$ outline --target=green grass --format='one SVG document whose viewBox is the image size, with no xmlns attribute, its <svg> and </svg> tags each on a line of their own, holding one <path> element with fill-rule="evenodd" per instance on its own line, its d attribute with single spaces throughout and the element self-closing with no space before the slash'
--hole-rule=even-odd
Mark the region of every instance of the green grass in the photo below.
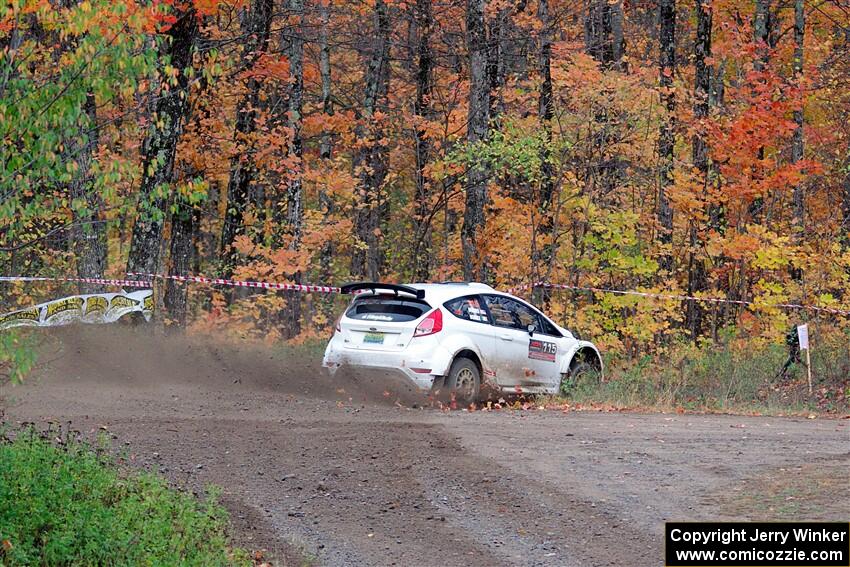
<svg viewBox="0 0 850 567">
<path fill-rule="evenodd" d="M 812 412 L 846 414 L 850 409 L 850 337 L 840 332 L 827 338 L 823 338 L 812 354 L 813 393 L 809 395 L 805 366 L 799 364 L 792 367 L 785 377 L 776 377 L 788 356 L 787 346 L 777 344 L 741 345 L 729 340 L 717 344 L 707 343 L 701 345 L 683 344 L 672 347 L 665 356 L 618 362 L 606 370 L 606 380 L 601 383 L 580 385 L 567 392 L 566 401 L 583 404 L 598 403 L 630 408 L 757 413 L 797 413 Z"/>
<path fill-rule="evenodd" d="M 203 501 L 171 489 L 161 477 L 145 473 L 126 473 L 118 467 L 104 445 L 93 446 L 68 438 L 59 444 L 30 428 L 0 437 L 0 565 L 148 565 L 152 566 L 191 565 L 251 565 L 247 552 L 230 547 L 226 533 L 228 518 L 226 511 L 217 503 L 215 491 L 211 491 Z"/>
</svg>

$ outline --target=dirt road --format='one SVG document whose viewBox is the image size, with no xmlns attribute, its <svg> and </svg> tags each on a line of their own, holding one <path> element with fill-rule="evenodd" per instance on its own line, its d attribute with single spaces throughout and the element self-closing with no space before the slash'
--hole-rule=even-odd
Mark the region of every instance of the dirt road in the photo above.
<svg viewBox="0 0 850 567">
<path fill-rule="evenodd" d="M 57 331 L 39 372 L 23 386 L 0 388 L 7 421 L 57 421 L 86 432 L 106 426 L 133 464 L 159 469 L 179 486 L 197 490 L 210 483 L 221 485 L 235 524 L 235 540 L 247 548 L 269 550 L 278 565 L 300 565 L 304 560 L 321 565 L 661 565 L 664 520 L 754 519 L 847 520 L 850 516 L 850 420 L 520 411 L 469 412 L 400 407 L 379 386 L 325 377 L 315 360 L 298 360 L 293 356 L 192 340 L 155 338 L 118 326 L 109 328 L 76 328 Z"/>
</svg>

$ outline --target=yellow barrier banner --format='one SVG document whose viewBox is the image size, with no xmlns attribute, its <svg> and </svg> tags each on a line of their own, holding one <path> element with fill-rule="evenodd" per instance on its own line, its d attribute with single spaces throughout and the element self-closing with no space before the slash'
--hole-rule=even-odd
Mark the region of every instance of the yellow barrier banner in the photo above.
<svg viewBox="0 0 850 567">
<path fill-rule="evenodd" d="M 31 307 L 0 315 L 0 330 L 22 326 L 60 326 L 74 323 L 103 324 L 114 322 L 128 314 L 136 312 L 141 313 L 148 322 L 153 314 L 153 290 L 143 290 L 129 293 L 109 293 L 71 296 L 44 303 Z"/>
</svg>

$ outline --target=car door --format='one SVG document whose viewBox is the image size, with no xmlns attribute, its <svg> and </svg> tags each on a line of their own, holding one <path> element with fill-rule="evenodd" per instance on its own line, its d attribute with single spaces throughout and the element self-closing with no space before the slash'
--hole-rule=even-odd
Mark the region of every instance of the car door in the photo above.
<svg viewBox="0 0 850 567">
<path fill-rule="evenodd" d="M 566 336 L 558 329 L 556 325 L 545 316 L 538 312 L 541 325 L 539 329 L 535 331 L 534 337 L 548 343 L 555 343 L 555 348 L 549 347 L 549 350 L 554 350 L 555 358 L 555 373 L 550 375 L 551 381 L 549 386 L 558 389 L 561 381 L 561 371 L 563 368 L 564 359 L 570 352 L 575 343 L 575 339 L 570 336 Z"/>
<path fill-rule="evenodd" d="M 469 339 L 477 346 L 485 376 L 481 377 L 486 380 L 494 377 L 493 357 L 496 345 L 494 330 L 487 311 L 480 296 L 476 294 L 453 299 L 444 303 L 443 306 L 453 317 L 452 331 L 463 335 L 464 339 Z"/>
<path fill-rule="evenodd" d="M 503 386 L 548 386 L 559 379 L 558 357 L 559 351 L 557 338 L 545 335 L 540 332 L 544 325 L 539 313 L 531 307 L 510 297 L 489 294 L 483 296 L 496 331 L 496 345 L 494 360 L 497 381 Z M 528 330 L 529 325 L 534 326 L 534 333 L 530 334 Z"/>
</svg>

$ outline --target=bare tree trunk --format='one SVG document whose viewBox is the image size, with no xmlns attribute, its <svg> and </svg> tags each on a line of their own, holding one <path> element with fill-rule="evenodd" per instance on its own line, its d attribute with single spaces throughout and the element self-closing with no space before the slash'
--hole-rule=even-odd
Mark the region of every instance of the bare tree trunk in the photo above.
<svg viewBox="0 0 850 567">
<path fill-rule="evenodd" d="M 660 53 L 659 63 L 661 95 L 667 114 L 662 124 L 658 142 L 660 163 L 658 179 L 658 204 L 659 242 L 664 250 L 660 263 L 662 270 L 669 272 L 672 268 L 672 256 L 668 248 L 672 245 L 673 212 L 667 193 L 668 188 L 672 183 L 672 177 L 674 162 L 674 142 L 676 101 L 673 89 L 673 79 L 675 72 L 675 39 L 676 9 L 675 0 L 661 0 L 659 4 L 659 17 L 660 29 L 659 33 Z"/>
<path fill-rule="evenodd" d="M 374 280 L 378 279 L 380 272 L 380 241 L 381 211 L 380 194 L 388 169 L 386 149 L 381 142 L 383 134 L 380 124 L 374 122 L 372 118 L 379 105 L 385 105 L 389 86 L 389 34 L 390 26 L 387 8 L 384 0 L 375 0 L 375 37 L 366 74 L 366 87 L 363 107 L 365 121 L 368 125 L 361 124 L 358 128 L 359 138 L 369 137 L 355 157 L 354 168 L 360 179 L 360 184 L 355 223 L 357 235 L 366 246 L 366 251 L 357 249 L 353 255 L 352 274 Z"/>
<path fill-rule="evenodd" d="M 553 137 L 552 132 L 552 121 L 554 117 L 554 108 L 553 87 L 551 71 L 551 56 L 553 36 L 548 0 L 538 0 L 537 18 L 540 25 L 538 59 L 540 78 L 538 105 L 538 116 L 544 137 L 541 153 L 541 174 L 539 207 L 541 216 L 539 231 L 541 239 L 549 241 L 542 245 L 536 242 L 532 267 L 532 280 L 537 281 L 541 279 L 542 274 L 550 271 L 553 261 L 554 246 L 552 241 L 554 224 L 553 217 L 553 200 L 557 183 L 555 179 L 556 172 L 552 160 L 551 146 Z M 548 298 L 543 288 L 539 288 L 538 302 L 544 305 Z"/>
<path fill-rule="evenodd" d="M 293 30 L 289 53 L 290 73 L 290 87 L 288 111 L 288 123 L 291 133 L 289 148 L 290 158 L 299 165 L 291 174 L 287 190 L 287 224 L 291 239 L 288 246 L 292 250 L 300 249 L 303 231 L 304 208 L 302 178 L 303 164 L 301 163 L 303 151 L 302 147 L 303 79 L 303 69 L 304 41 L 302 36 L 303 30 L 303 0 L 290 0 L 291 13 L 298 18 L 297 29 Z M 286 317 L 288 333 L 287 338 L 296 337 L 301 331 L 301 293 L 291 291 L 287 300 Z M 301 283 L 302 274 L 298 272 L 293 275 L 294 283 Z"/>
<path fill-rule="evenodd" d="M 84 146 L 74 153 L 78 168 L 69 186 L 72 201 L 85 203 L 85 208 L 81 210 L 72 207 L 73 223 L 71 233 L 76 260 L 78 278 L 103 278 L 107 263 L 107 240 L 106 227 L 103 211 L 103 201 L 98 191 L 92 187 L 91 165 L 99 143 L 95 98 L 93 93 L 87 93 L 84 110 L 89 122 L 82 127 L 81 136 L 84 140 Z M 98 285 L 80 283 L 79 288 L 81 293 L 93 293 L 103 288 Z"/>
<path fill-rule="evenodd" d="M 294 250 L 299 248 L 303 230 L 303 197 L 301 171 L 302 147 L 302 137 L 301 133 L 303 106 L 303 67 L 304 41 L 302 36 L 303 0 L 290 0 L 290 8 L 293 15 L 297 15 L 299 21 L 297 29 L 293 29 L 289 52 L 290 89 L 288 103 L 288 125 L 291 131 L 289 143 L 289 155 L 298 163 L 298 167 L 289 180 L 287 195 L 287 224 L 291 237 L 290 248 Z"/>
<path fill-rule="evenodd" d="M 626 45 L 624 31 L 624 16 L 622 0 L 616 0 L 613 2 L 609 2 L 610 6 L 611 32 L 611 42 L 612 62 L 617 69 L 624 70 L 623 60 Z"/>
<path fill-rule="evenodd" d="M 771 37 L 774 24 L 771 8 L 772 0 L 756 0 L 754 21 L 753 26 L 754 38 L 757 43 L 757 57 L 754 63 L 756 71 L 763 71 L 766 67 L 769 61 L 772 41 Z"/>
<path fill-rule="evenodd" d="M 426 137 L 424 129 L 417 127 L 415 135 L 416 181 L 416 203 L 414 261 L 414 272 L 418 280 L 427 281 L 430 276 L 431 248 L 431 235 L 429 215 L 431 205 L 430 200 L 430 181 L 427 177 L 426 170 L 430 153 L 430 145 Z M 433 86 L 432 72 L 433 62 L 430 43 L 433 20 L 431 0 L 417 0 L 414 14 L 418 36 L 417 46 L 416 95 L 414 106 L 414 114 L 421 120 L 431 119 L 430 105 Z"/>
<path fill-rule="evenodd" d="M 774 17 L 772 13 L 772 0 L 756 0 L 753 27 L 756 46 L 756 58 L 754 62 L 754 69 L 759 72 L 765 71 L 769 62 L 775 34 L 774 30 L 775 24 Z M 758 221 L 761 217 L 764 204 L 764 194 L 755 198 L 749 209 L 751 220 Z M 757 153 L 759 161 L 765 158 L 765 147 L 759 147 Z M 753 89 L 753 97 L 757 91 Z"/>
<path fill-rule="evenodd" d="M 623 38 L 616 35 L 614 22 L 623 20 L 622 3 L 618 1 L 602 0 L 589 0 L 586 9 L 584 24 L 585 49 L 598 63 L 602 70 L 623 70 L 622 60 L 625 45 Z M 602 196 L 611 194 L 618 185 L 624 170 L 624 164 L 620 156 L 610 154 L 611 136 L 609 118 L 609 109 L 603 104 L 594 108 L 594 117 L 597 124 L 593 136 L 591 151 L 594 155 L 594 159 L 587 159 L 586 174 L 590 185 L 596 186 Z"/>
<path fill-rule="evenodd" d="M 584 23 L 584 33 L 586 52 L 606 68 L 619 66 L 625 51 L 625 43 L 623 31 L 623 10 L 621 1 L 597 0 L 589 0 Z"/>
<path fill-rule="evenodd" d="M 321 81 L 322 112 L 328 118 L 334 115 L 334 110 L 331 87 L 332 83 L 330 51 L 328 41 L 330 20 L 329 7 L 329 2 L 321 1 L 319 5 L 320 17 L 319 44 L 319 65 Z M 335 251 L 334 241 L 328 239 L 323 245 L 320 252 L 320 283 L 330 282 L 332 277 L 332 262 Z M 328 223 L 335 210 L 335 204 L 332 197 L 321 187 L 318 193 L 319 206 L 323 216 L 323 223 Z M 319 154 L 321 159 L 330 165 L 333 149 L 331 132 L 327 129 L 322 132 Z M 333 322 L 333 302 L 332 297 L 324 297 L 320 303 L 320 309 L 326 321 Z"/>
<path fill-rule="evenodd" d="M 4 96 L 7 88 L 10 81 L 18 75 L 17 67 L 14 60 L 20 55 L 20 48 L 25 38 L 25 34 L 20 31 L 18 21 L 12 29 L 4 33 L 0 39 L 0 61 L 2 64 L 0 75 L 0 97 Z"/>
<path fill-rule="evenodd" d="M 330 20 L 329 7 L 329 2 L 319 1 L 320 19 L 319 42 L 319 65 L 321 81 L 322 111 L 326 117 L 331 117 L 334 113 L 331 84 L 332 84 L 330 50 L 328 42 Z M 328 239 L 323 245 L 320 252 L 320 283 L 330 282 L 332 275 L 332 262 L 335 250 L 334 243 Z M 327 223 L 335 210 L 335 204 L 331 196 L 324 189 L 320 189 L 318 194 L 319 206 L 323 216 L 323 222 Z M 332 135 L 329 130 L 323 130 L 319 153 L 322 160 L 329 163 L 332 156 Z M 332 321 L 333 303 L 331 298 L 324 298 L 321 302 L 321 311 L 327 321 Z"/>
<path fill-rule="evenodd" d="M 488 50 L 484 15 L 486 0 L 467 0 L 466 29 L 467 43 L 470 65 L 470 87 L 468 113 L 467 140 L 470 145 L 476 145 L 486 141 L 489 136 L 489 124 L 490 96 L 487 72 L 488 68 Z M 466 182 L 466 195 L 464 221 L 461 233 L 464 278 L 469 281 L 479 281 L 484 279 L 486 259 L 480 257 L 478 244 L 479 232 L 485 226 L 484 207 L 487 197 L 487 184 L 489 173 L 487 163 L 475 162 L 470 165 Z"/>
<path fill-rule="evenodd" d="M 103 200 L 98 190 L 93 187 L 92 165 L 99 146 L 99 135 L 96 100 L 93 92 L 87 92 L 78 124 L 77 132 L 73 135 L 65 136 L 63 160 L 76 165 L 72 179 L 67 184 L 72 220 L 68 235 L 76 264 L 78 278 L 102 278 L 107 265 L 107 239 Z M 14 28 L 0 40 L 1 61 L 8 64 L 2 67 L 3 85 L 20 73 L 19 66 L 14 64 L 24 36 L 32 35 L 40 40 L 53 42 L 52 63 L 58 64 L 63 55 L 73 50 L 78 44 L 79 37 L 73 34 L 61 35 L 57 29 L 43 37 L 45 30 L 40 30 L 35 19 L 32 23 L 34 29 L 27 33 L 20 33 L 17 18 Z M 77 287 L 81 293 L 94 293 L 102 290 L 104 286 L 80 282 Z M 61 0 L 56 7 L 72 9 L 78 4 L 77 0 Z M 5 88 L 0 85 L 0 97 Z"/>
<path fill-rule="evenodd" d="M 722 104 L 724 87 L 723 83 L 724 67 L 722 62 L 718 72 L 714 73 L 714 67 L 709 64 L 712 52 L 712 0 L 698 0 L 696 5 L 697 13 L 697 33 L 694 48 L 695 77 L 694 82 L 694 117 L 698 123 L 692 142 L 692 158 L 694 166 L 701 174 L 704 194 L 708 195 L 708 188 L 712 182 L 710 173 L 709 150 L 705 125 L 703 123 L 709 116 L 710 108 Z M 708 216 L 709 228 L 721 232 L 724 214 L 721 204 L 709 199 L 708 208 Z"/>
<path fill-rule="evenodd" d="M 233 247 L 234 240 L 244 232 L 244 213 L 251 199 L 250 190 L 254 175 L 253 148 L 247 148 L 231 158 L 230 173 L 227 189 L 227 204 L 221 238 L 220 251 L 222 259 L 222 276 L 231 277 L 238 257 Z M 246 35 L 246 40 L 242 55 L 242 68 L 251 69 L 258 59 L 268 48 L 274 4 L 272 0 L 253 0 L 248 10 L 243 16 L 242 28 Z M 252 77 L 247 80 L 245 93 L 237 106 L 234 138 L 238 143 L 256 130 L 255 122 L 259 103 L 261 84 L 256 78 Z"/>
<path fill-rule="evenodd" d="M 844 250 L 850 249 L 850 150 L 844 150 L 847 151 L 847 156 L 844 162 L 844 166 L 843 170 L 845 174 L 842 185 L 842 202 L 841 206 L 842 214 L 842 225 L 843 229 L 840 237 Z"/>
<path fill-rule="evenodd" d="M 611 21 L 607 16 L 607 11 L 609 8 L 608 2 L 604 0 L 589 0 L 587 4 L 584 22 L 584 32 L 585 48 L 586 52 L 598 62 L 602 62 L 606 60 L 606 38 L 610 30 L 610 24 L 606 31 L 606 23 Z"/>
<path fill-rule="evenodd" d="M 793 65 L 794 83 L 800 91 L 799 108 L 795 108 L 793 115 L 795 126 L 792 144 L 791 159 L 792 163 L 798 163 L 804 158 L 804 137 L 803 133 L 804 121 L 803 105 L 804 97 L 802 91 L 805 21 L 804 0 L 795 0 L 795 14 L 794 29 L 795 45 Z M 803 237 L 805 215 L 804 188 L 801 184 L 796 184 L 793 191 L 793 225 L 795 240 L 799 243 Z M 799 279 L 800 275 L 799 270 L 795 270 L 795 279 Z"/>
<path fill-rule="evenodd" d="M 487 72 L 489 84 L 489 91 L 490 119 L 491 123 L 498 123 L 500 117 L 504 110 L 503 92 L 506 80 L 506 43 L 508 39 L 508 24 L 511 11 L 510 7 L 502 7 L 487 25 L 485 15 L 485 34 L 488 35 L 487 42 Z"/>
<path fill-rule="evenodd" d="M 170 260 L 169 273 L 173 275 L 187 275 L 191 270 L 194 254 L 194 244 L 196 232 L 200 221 L 200 209 L 191 205 L 183 198 L 178 196 L 174 205 L 174 211 L 171 218 Z M 185 329 L 188 301 L 186 284 L 172 280 L 167 280 L 164 300 L 164 304 L 169 317 L 169 328 L 180 332 Z"/>
<path fill-rule="evenodd" d="M 549 0 L 538 0 L 538 18 L 541 28 L 540 33 L 538 63 L 541 81 L 538 100 L 538 116 L 544 132 L 544 146 L 542 160 L 541 203 L 545 211 L 550 209 L 554 191 L 555 181 L 550 147 L 552 140 L 552 121 L 554 117 L 554 107 L 553 86 L 551 70 L 551 58 L 553 35 L 549 11 Z"/>
<path fill-rule="evenodd" d="M 703 193 L 707 195 L 710 182 L 710 166 L 707 139 L 703 122 L 709 115 L 711 95 L 711 67 L 708 63 L 711 56 L 712 28 L 712 11 L 711 0 L 697 0 L 697 34 L 694 46 L 695 76 L 694 83 L 694 115 L 697 123 L 692 142 L 692 158 L 694 166 L 701 176 L 703 184 Z M 698 229 L 692 220 L 689 227 L 688 295 L 704 290 L 706 286 L 705 264 L 697 257 L 697 251 L 701 246 Z M 698 338 L 704 313 L 700 303 L 693 301 L 687 301 L 685 324 L 694 339 Z M 714 211 L 720 208 L 717 204 L 709 203 L 709 224 L 720 214 Z"/>
<path fill-rule="evenodd" d="M 189 79 L 185 72 L 192 62 L 192 54 L 197 32 L 197 18 L 193 9 L 180 14 L 177 20 L 168 31 L 169 43 L 168 52 L 170 65 L 179 71 L 176 86 L 168 86 L 165 82 L 161 87 L 161 95 L 156 104 L 157 120 L 151 123 L 141 150 L 143 159 L 141 184 L 127 267 L 127 273 L 154 273 L 157 269 L 161 249 L 165 198 L 165 189 L 172 179 L 176 148 L 183 129 L 183 121 L 187 113 L 189 95 L 188 91 Z"/>
<path fill-rule="evenodd" d="M 320 29 L 319 33 L 320 57 L 319 65 L 321 78 L 322 111 L 328 117 L 333 116 L 334 112 L 332 96 L 331 81 L 332 81 L 331 72 L 330 51 L 328 41 L 330 17 L 328 2 L 322 1 L 319 2 L 320 18 Z M 320 156 L 323 160 L 327 160 L 331 158 L 332 146 L 332 141 L 330 132 L 326 130 L 323 133 L 320 145 Z"/>
</svg>

